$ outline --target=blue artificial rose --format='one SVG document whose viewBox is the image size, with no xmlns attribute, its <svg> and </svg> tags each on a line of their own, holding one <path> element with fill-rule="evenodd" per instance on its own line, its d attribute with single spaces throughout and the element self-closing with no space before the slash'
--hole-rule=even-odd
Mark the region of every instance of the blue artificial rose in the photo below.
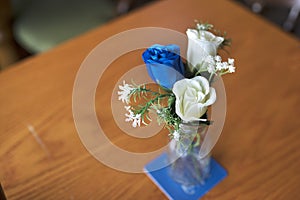
<svg viewBox="0 0 300 200">
<path fill-rule="evenodd" d="M 146 50 L 142 55 L 142 57 L 146 65 L 148 73 L 152 80 L 164 87 L 172 89 L 174 83 L 184 78 L 184 66 L 181 59 L 180 54 L 180 50 L 179 46 L 173 44 L 164 46 L 156 44 Z"/>
</svg>

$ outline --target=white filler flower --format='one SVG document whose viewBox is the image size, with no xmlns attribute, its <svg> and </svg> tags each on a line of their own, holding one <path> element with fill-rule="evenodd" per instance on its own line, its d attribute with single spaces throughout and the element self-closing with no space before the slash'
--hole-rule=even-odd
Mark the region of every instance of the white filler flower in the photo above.
<svg viewBox="0 0 300 200">
<path fill-rule="evenodd" d="M 126 81 L 123 81 L 123 85 L 124 86 L 120 85 L 119 86 L 120 91 L 118 91 L 119 98 L 118 99 L 122 101 L 124 103 L 128 104 L 130 100 L 130 95 L 131 91 L 135 88 L 131 85 L 124 82 Z"/>
<path fill-rule="evenodd" d="M 183 79 L 175 83 L 173 87 L 173 92 L 176 96 L 175 109 L 176 114 L 184 121 L 188 122 L 190 121 L 201 120 L 199 119 L 206 111 L 208 106 L 212 105 L 216 100 L 216 94 L 215 89 L 209 86 L 209 82 L 205 77 L 197 76 L 191 79 Z"/>
<path fill-rule="evenodd" d="M 129 106 L 125 106 L 124 105 L 125 109 L 129 112 L 124 115 L 128 118 L 125 119 L 126 122 L 128 122 L 132 121 L 132 125 L 135 129 L 138 125 L 139 127 L 141 123 L 141 115 L 139 114 L 135 115 L 131 109 L 131 107 Z"/>
</svg>

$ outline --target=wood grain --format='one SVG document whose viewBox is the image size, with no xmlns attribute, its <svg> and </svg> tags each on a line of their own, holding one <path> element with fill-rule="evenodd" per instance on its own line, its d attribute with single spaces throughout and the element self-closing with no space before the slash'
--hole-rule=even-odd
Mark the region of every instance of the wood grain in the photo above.
<svg viewBox="0 0 300 200">
<path fill-rule="evenodd" d="M 300 175 L 299 171 L 300 165 L 299 106 L 300 76 L 300 45 L 297 39 L 273 26 L 259 17 L 252 14 L 230 1 L 206 1 L 188 0 L 183 3 L 179 0 L 168 0 L 159 2 L 97 28 L 54 49 L 21 62 L 0 74 L 0 181 L 8 199 L 167 199 L 160 190 L 143 174 L 132 174 L 117 171 L 102 164 L 90 155 L 79 139 L 72 116 L 72 90 L 77 71 L 85 58 L 96 45 L 113 35 L 132 28 L 153 26 L 168 28 L 184 33 L 187 28 L 193 26 L 193 19 L 200 19 L 212 23 L 219 29 L 227 31 L 233 42 L 229 55 L 236 59 L 237 73 L 224 78 L 228 101 L 226 122 L 221 137 L 213 151 L 213 156 L 228 170 L 229 176 L 206 195 L 203 199 L 299 199 Z M 120 62 L 129 69 L 143 63 L 138 52 L 126 55 L 112 65 L 103 78 L 107 84 L 97 92 L 95 104 L 97 109 L 99 122 L 111 130 L 107 135 L 116 144 L 122 148 L 132 151 L 145 151 L 157 148 L 165 144 L 167 138 L 163 133 L 147 142 L 140 142 L 122 133 L 114 124 L 113 120 L 105 117 L 101 112 L 110 113 L 110 106 L 102 106 L 101 95 L 107 98 L 111 91 L 111 85 L 124 73 L 117 67 Z M 32 132 L 28 130 L 28 126 L 32 126 L 42 143 L 38 143 Z"/>
</svg>

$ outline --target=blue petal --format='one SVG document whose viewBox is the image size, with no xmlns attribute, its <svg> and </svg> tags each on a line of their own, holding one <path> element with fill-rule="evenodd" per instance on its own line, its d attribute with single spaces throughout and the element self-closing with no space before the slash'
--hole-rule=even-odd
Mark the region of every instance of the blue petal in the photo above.
<svg viewBox="0 0 300 200">
<path fill-rule="evenodd" d="M 184 67 L 180 55 L 180 50 L 179 46 L 173 44 L 164 46 L 163 45 L 155 44 L 146 50 L 142 55 L 143 60 L 146 64 L 149 75 L 155 82 L 161 85 L 170 89 L 172 88 L 174 83 L 179 80 L 182 79 L 185 72 Z"/>
</svg>

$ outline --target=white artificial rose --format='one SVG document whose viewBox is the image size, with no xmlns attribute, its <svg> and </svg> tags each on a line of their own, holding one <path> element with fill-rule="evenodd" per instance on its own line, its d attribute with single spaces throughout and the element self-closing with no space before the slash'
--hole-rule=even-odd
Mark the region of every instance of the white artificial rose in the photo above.
<svg viewBox="0 0 300 200">
<path fill-rule="evenodd" d="M 197 76 L 191 79 L 183 79 L 176 82 L 173 87 L 173 92 L 176 96 L 175 107 L 175 112 L 183 121 L 188 122 L 197 120 L 207 111 L 207 107 L 213 104 L 216 100 L 216 93 L 214 88 L 210 87 L 207 79 L 201 76 Z"/>
<path fill-rule="evenodd" d="M 225 40 L 223 39 L 225 38 L 216 36 L 212 33 L 208 31 L 198 31 L 194 29 L 187 29 L 186 33 L 188 37 L 187 62 L 188 60 L 189 67 L 191 71 L 193 71 L 195 67 L 199 67 L 198 64 L 201 66 L 201 65 L 207 56 L 211 55 L 212 56 L 216 56 L 218 47 Z"/>
</svg>

